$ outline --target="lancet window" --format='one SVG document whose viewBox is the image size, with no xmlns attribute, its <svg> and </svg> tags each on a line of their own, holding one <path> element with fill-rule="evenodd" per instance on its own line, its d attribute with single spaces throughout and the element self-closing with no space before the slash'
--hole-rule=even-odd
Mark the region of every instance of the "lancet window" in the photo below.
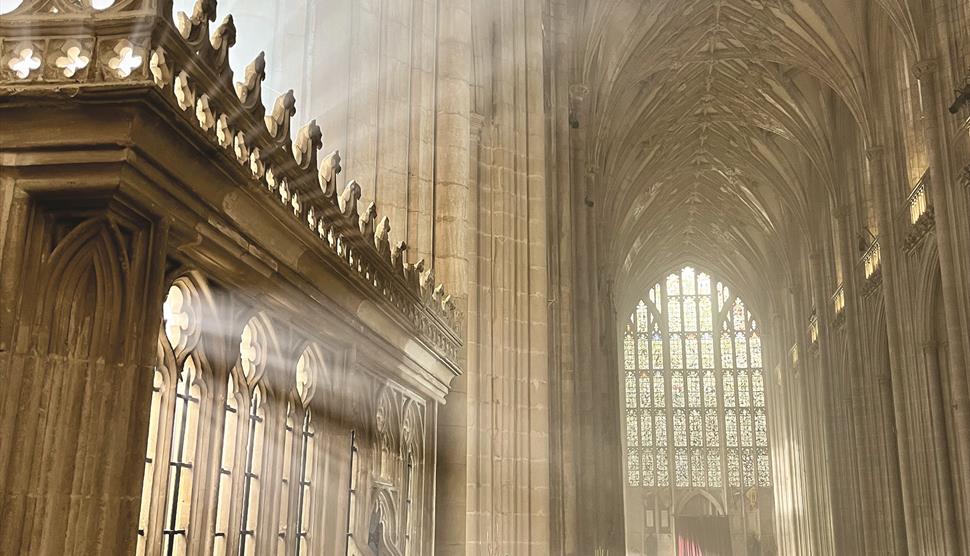
<svg viewBox="0 0 970 556">
<path fill-rule="evenodd" d="M 720 487 L 726 481 L 729 486 L 771 486 L 761 331 L 756 320 L 729 287 L 688 266 L 649 290 L 647 297 L 636 306 L 624 330 L 623 343 L 627 476 L 630 486 L 655 487 Z"/>
<path fill-rule="evenodd" d="M 153 386 L 139 523 L 137 554 L 148 554 L 151 546 L 161 546 L 160 550 L 150 552 L 167 555 L 186 554 L 195 466 L 201 396 L 201 385 L 198 368 L 199 322 L 199 299 L 194 285 L 188 279 L 178 279 L 170 288 L 164 301 L 161 327 L 157 346 L 158 358 L 153 374 Z M 152 496 L 159 491 L 164 496 Z"/>
</svg>

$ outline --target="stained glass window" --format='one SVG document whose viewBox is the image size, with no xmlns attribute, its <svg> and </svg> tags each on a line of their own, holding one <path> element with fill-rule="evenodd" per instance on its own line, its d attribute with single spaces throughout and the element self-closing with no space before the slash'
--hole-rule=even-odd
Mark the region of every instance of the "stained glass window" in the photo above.
<svg viewBox="0 0 970 556">
<path fill-rule="evenodd" d="M 771 481 L 762 342 L 757 323 L 744 304 L 726 285 L 688 267 L 670 275 L 648 291 L 647 300 L 637 304 L 623 335 L 628 483 L 634 486 L 663 487 L 673 484 L 677 487 L 720 487 L 725 479 L 730 486 L 770 486 Z"/>
</svg>

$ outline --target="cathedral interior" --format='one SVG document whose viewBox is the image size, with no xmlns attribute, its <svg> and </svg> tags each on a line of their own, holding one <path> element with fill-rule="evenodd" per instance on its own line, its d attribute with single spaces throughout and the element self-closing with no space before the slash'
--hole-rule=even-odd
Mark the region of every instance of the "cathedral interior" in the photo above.
<svg viewBox="0 0 970 556">
<path fill-rule="evenodd" d="M 641 556 L 970 556 L 970 0 L 0 0 L 0 555 Z"/>
</svg>

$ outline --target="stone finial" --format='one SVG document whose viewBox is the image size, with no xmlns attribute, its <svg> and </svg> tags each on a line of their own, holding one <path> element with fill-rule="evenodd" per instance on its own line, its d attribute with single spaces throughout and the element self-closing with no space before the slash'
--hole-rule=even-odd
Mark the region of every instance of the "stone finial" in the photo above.
<svg viewBox="0 0 970 556">
<path fill-rule="evenodd" d="M 421 278 L 424 273 L 425 261 L 423 258 L 413 265 L 405 264 L 405 278 L 410 286 L 420 291 L 421 285 Z"/>
<path fill-rule="evenodd" d="M 317 167 L 317 153 L 323 146 L 322 132 L 314 119 L 298 131 L 294 145 L 292 150 L 294 158 L 297 164 L 302 170 L 306 171 Z"/>
<path fill-rule="evenodd" d="M 229 50 L 236 44 L 237 32 L 232 15 L 228 14 L 223 20 L 217 28 L 210 39 L 210 43 L 212 51 L 211 56 L 211 61 L 214 67 L 225 77 L 228 85 L 230 77 L 231 71 L 228 60 Z"/>
<path fill-rule="evenodd" d="M 260 112 L 264 111 L 261 101 L 261 84 L 265 77 L 265 52 L 261 51 L 257 56 L 245 69 L 243 81 L 236 83 L 235 87 L 237 96 L 246 110 L 253 112 Z M 262 117 L 261 112 L 258 116 Z"/>
<path fill-rule="evenodd" d="M 339 207 L 344 216 L 353 221 L 357 221 L 359 217 L 357 205 L 361 197 L 361 190 L 360 186 L 355 180 L 351 180 L 345 187 L 340 197 Z"/>
<path fill-rule="evenodd" d="M 405 241 L 401 241 L 392 249 L 391 258 L 391 264 L 395 271 L 401 272 L 403 274 L 406 266 L 405 257 L 408 247 Z"/>
<path fill-rule="evenodd" d="M 336 203 L 337 199 L 336 184 L 336 178 L 342 169 L 340 163 L 340 158 L 339 151 L 334 150 L 321 161 L 319 168 L 319 185 L 325 197 L 332 203 Z"/>
<path fill-rule="evenodd" d="M 422 289 L 430 291 L 434 288 L 435 275 L 433 266 L 430 268 L 420 276 L 420 285 Z"/>
<path fill-rule="evenodd" d="M 179 12 L 177 16 L 176 26 L 180 34 L 193 49 L 198 52 L 200 48 L 209 37 L 209 23 L 215 21 L 217 8 L 217 4 L 216 0 L 196 0 L 191 16 L 187 15 L 183 12 Z"/>
<path fill-rule="evenodd" d="M 377 216 L 377 208 L 375 203 L 371 202 L 363 214 L 359 217 L 359 228 L 361 233 L 365 239 L 373 238 L 375 234 L 375 228 Z"/>
<path fill-rule="evenodd" d="M 389 239 L 390 225 L 388 217 L 384 216 L 378 224 L 374 234 L 374 240 L 375 246 L 380 256 L 386 260 L 393 262 L 390 258 L 390 253 L 391 251 Z"/>
<path fill-rule="evenodd" d="M 292 152 L 290 133 L 291 120 L 296 112 L 296 100 L 292 89 L 278 97 L 270 114 L 264 117 L 264 122 L 272 140 L 287 152 Z"/>
</svg>

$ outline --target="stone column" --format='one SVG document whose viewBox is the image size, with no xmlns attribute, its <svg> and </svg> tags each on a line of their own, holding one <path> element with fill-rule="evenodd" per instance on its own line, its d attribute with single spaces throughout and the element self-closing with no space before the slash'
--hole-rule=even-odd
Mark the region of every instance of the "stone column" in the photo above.
<svg viewBox="0 0 970 556">
<path fill-rule="evenodd" d="M 939 74 L 934 60 L 924 60 L 915 65 L 914 71 L 929 105 L 924 118 L 931 174 L 930 178 L 930 196 L 933 204 L 945 319 L 949 349 L 949 381 L 951 392 L 951 416 L 953 423 L 957 466 L 954 472 L 954 493 L 957 503 L 963 549 L 970 547 L 970 395 L 965 358 L 970 332 L 961 325 L 960 307 L 965 307 L 961 300 L 966 299 L 967 285 L 961 282 L 957 266 L 960 262 L 953 260 L 957 251 L 953 242 L 948 191 L 950 179 L 940 127 L 939 116 L 942 104 L 938 92 Z"/>
<path fill-rule="evenodd" d="M 132 554 L 135 545 L 155 354 L 161 316 L 166 226 L 102 188 L 103 175 L 91 180 L 75 170 L 66 182 L 63 167 L 41 179 L 18 183 L 17 178 L 3 184 L 5 202 L 0 205 L 0 223 L 5 229 L 0 270 L 0 437 L 0 553 L 43 555 L 88 554 Z M 33 187 L 41 182 L 52 191 Z"/>
<path fill-rule="evenodd" d="M 438 40 L 436 46 L 434 170 L 433 181 L 433 213 L 435 219 L 431 244 L 433 265 L 438 280 L 450 287 L 462 307 L 468 282 L 467 265 L 467 222 L 468 184 L 470 180 L 470 118 L 471 16 L 469 0 L 445 0 L 440 3 L 437 14 Z M 479 371 L 476 358 L 479 342 L 477 335 L 468 338 L 466 343 L 467 361 L 464 375 L 455 379 L 446 403 L 439 411 L 436 505 L 436 554 L 455 555 L 466 554 L 468 514 L 472 509 L 467 499 L 473 492 L 472 478 L 468 474 L 469 439 L 478 432 L 469 429 L 469 413 L 477 401 L 468 397 L 468 384 L 476 379 Z M 468 323 L 477 316 L 469 313 Z"/>
<path fill-rule="evenodd" d="M 884 411 L 893 415 L 897 434 L 885 434 L 888 445 L 886 452 L 896 462 L 888 461 L 891 477 L 889 487 L 899 491 L 903 506 L 892 513 L 896 530 L 894 535 L 897 551 L 901 551 L 909 543 L 908 550 L 912 553 L 918 552 L 918 547 L 911 544 L 917 541 L 919 535 L 907 534 L 907 524 L 916 523 L 910 516 L 914 509 L 912 487 L 909 422 L 905 404 L 906 394 L 903 364 L 902 341 L 898 316 L 900 304 L 897 294 L 897 257 L 896 224 L 892 219 L 893 211 L 886 176 L 885 150 L 882 146 L 869 148 L 866 153 L 870 162 L 870 178 L 875 196 L 876 214 L 879 222 L 882 284 L 890 369 L 878 369 L 881 384 L 884 378 L 889 380 L 891 390 L 879 399 Z"/>
</svg>

